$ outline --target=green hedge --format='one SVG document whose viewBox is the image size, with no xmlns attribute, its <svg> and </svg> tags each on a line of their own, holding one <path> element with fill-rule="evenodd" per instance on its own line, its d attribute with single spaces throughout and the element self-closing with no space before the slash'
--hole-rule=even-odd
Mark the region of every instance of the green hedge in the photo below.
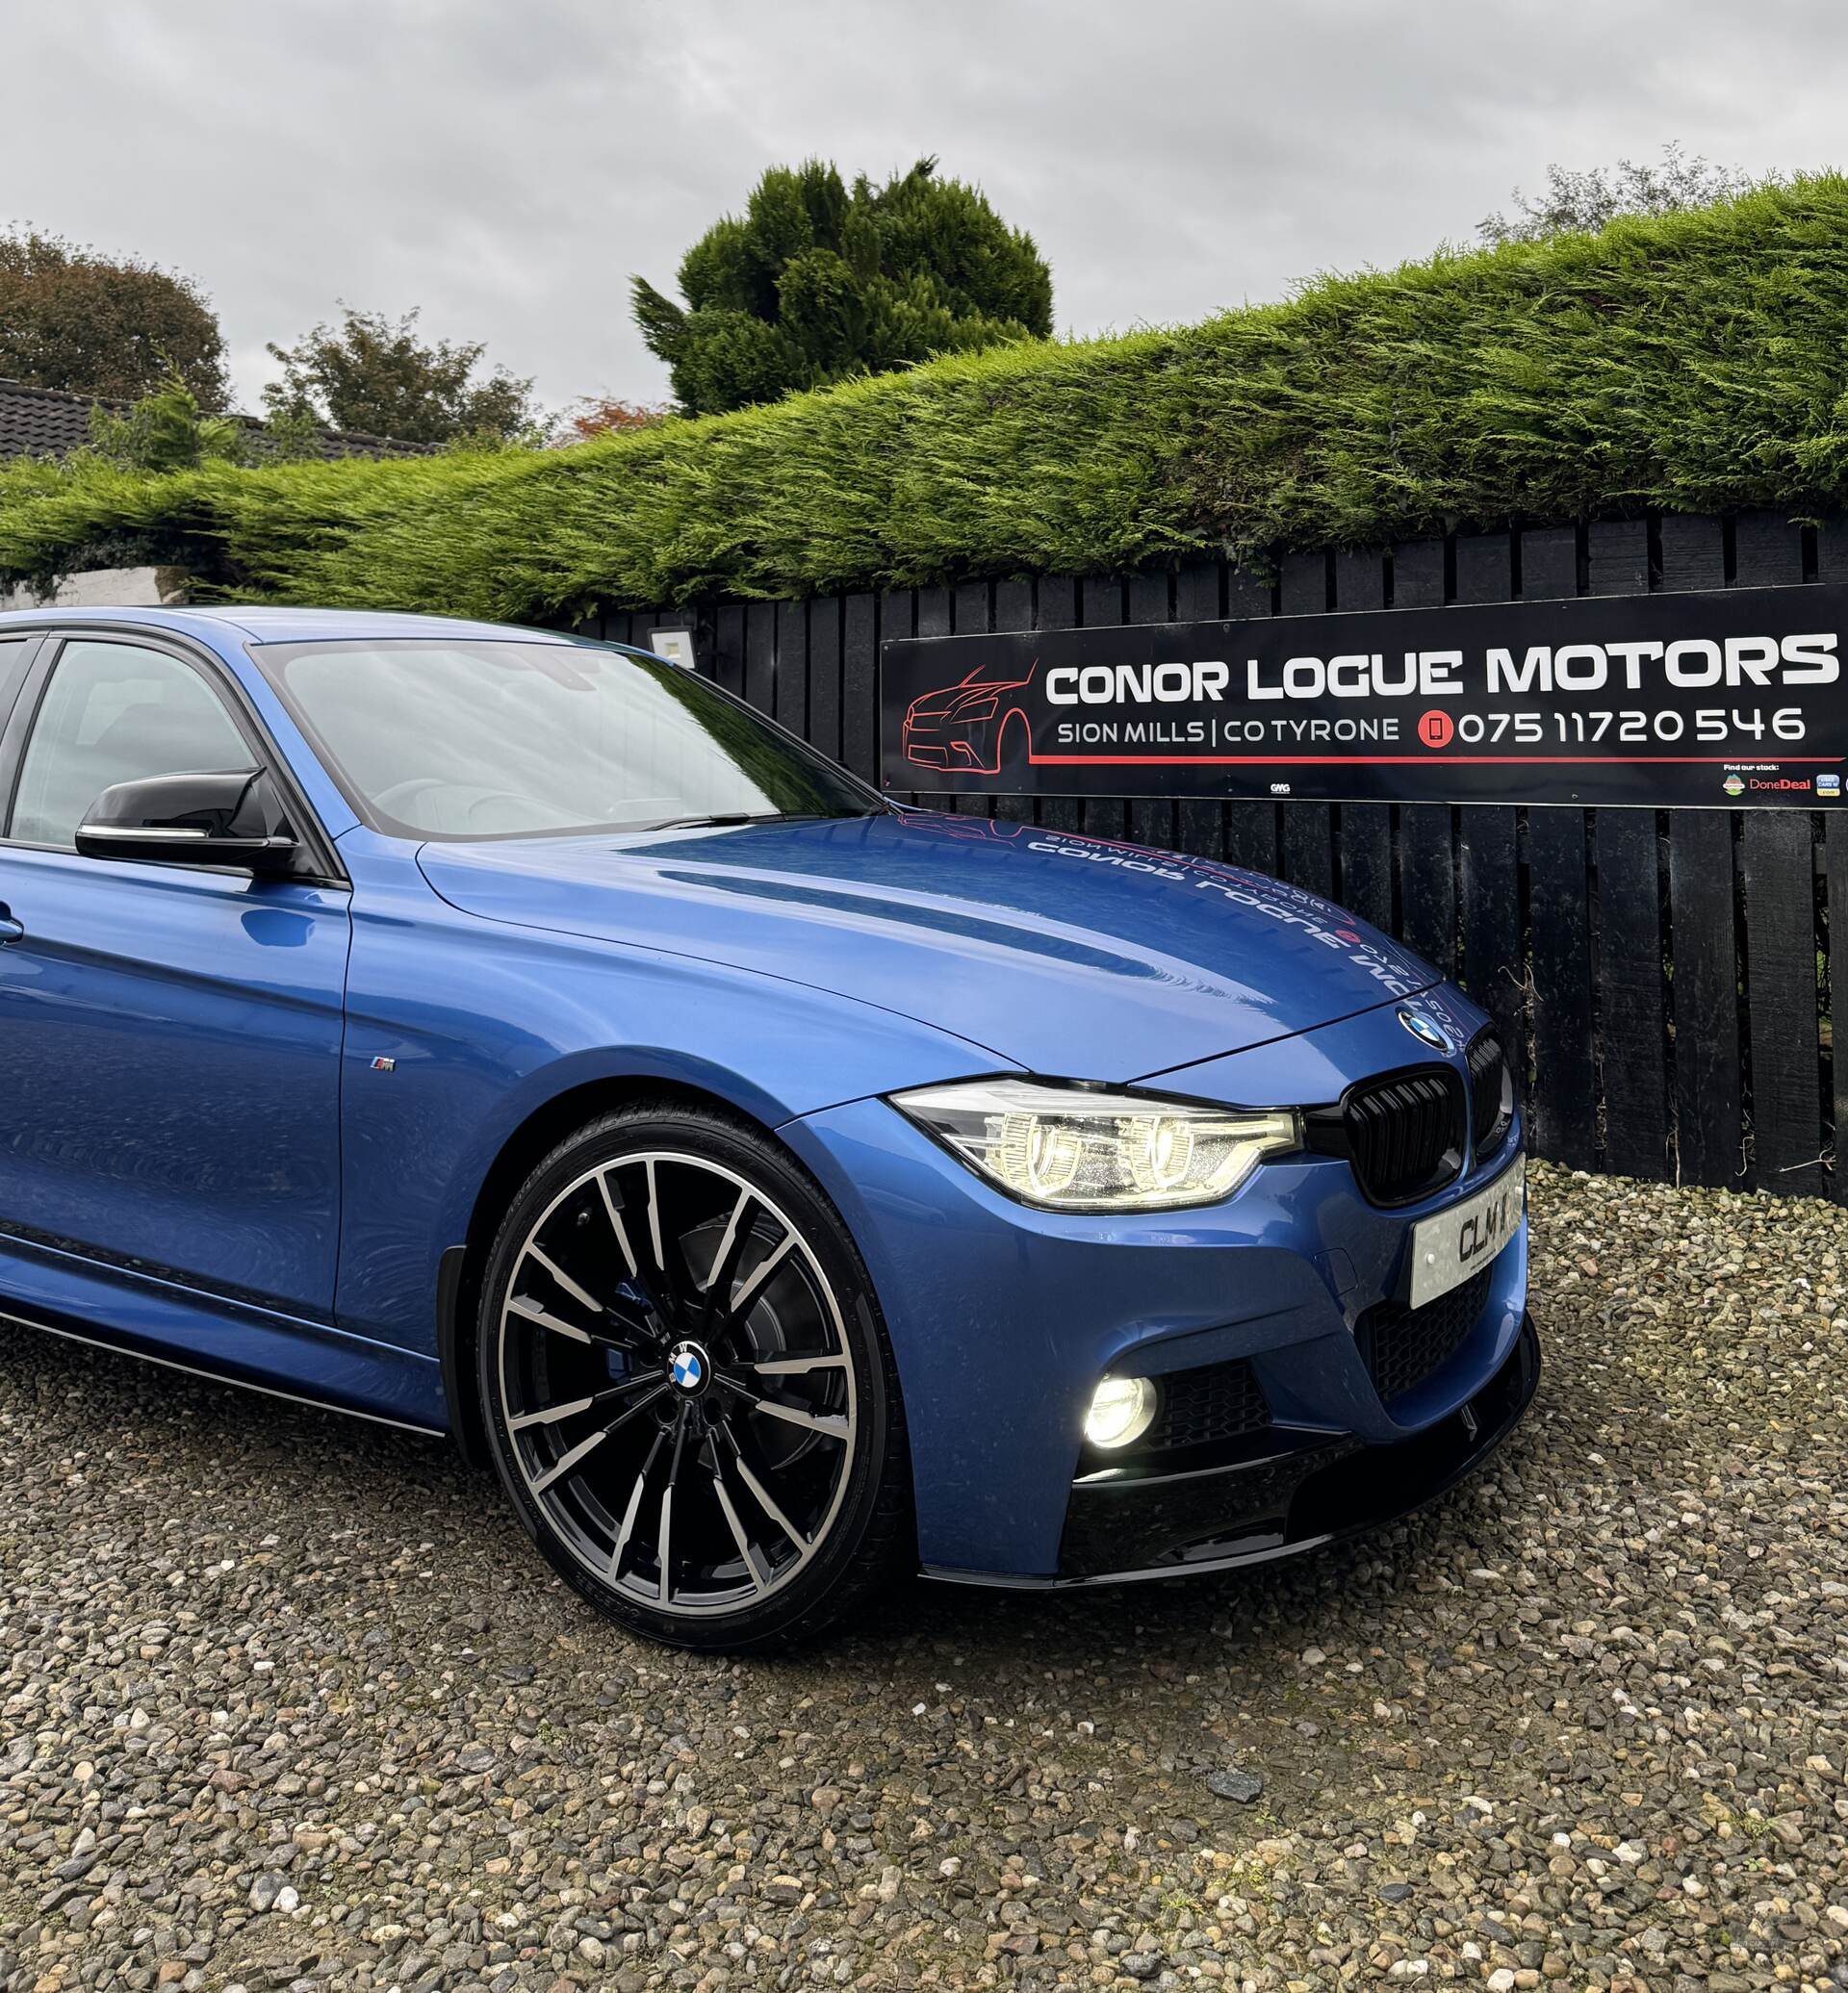
<svg viewBox="0 0 1848 1993">
<path fill-rule="evenodd" d="M 772 598 L 987 575 L 1113 571 L 1220 548 L 1256 562 L 1277 548 L 1369 543 L 1467 525 L 1660 509 L 1712 512 L 1749 504 L 1809 514 L 1848 501 L 1848 178 L 1826 174 L 1681 216 L 1620 220 L 1599 235 L 1440 256 L 1389 272 L 1319 280 L 1289 304 L 1229 312 L 1199 326 L 1098 341 L 1005 346 L 750 410 L 554 451 L 188 472 L 162 477 L 26 466 L 0 476 L 0 569 L 20 579 L 128 554 L 189 566 L 225 593 L 260 599 L 402 607 L 530 620 L 598 602 L 652 605 L 709 594 Z"/>
</svg>

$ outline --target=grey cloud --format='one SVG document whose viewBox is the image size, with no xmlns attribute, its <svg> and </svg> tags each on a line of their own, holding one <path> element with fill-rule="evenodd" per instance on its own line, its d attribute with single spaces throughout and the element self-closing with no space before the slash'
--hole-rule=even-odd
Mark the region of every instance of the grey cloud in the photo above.
<svg viewBox="0 0 1848 1993">
<path fill-rule="evenodd" d="M 291 338 L 346 300 L 394 313 L 420 303 L 431 333 L 478 339 L 555 405 L 585 392 L 658 399 L 666 382 L 628 319 L 629 272 L 669 283 L 682 248 L 721 211 L 736 208 L 763 165 L 816 153 L 880 174 L 931 151 L 1035 234 L 1053 266 L 1060 326 L 1076 332 L 1194 319 L 1225 305 L 1278 297 L 1317 270 L 1390 264 L 1457 239 L 1553 160 L 1582 166 L 1654 152 L 1668 139 L 1755 171 L 1834 164 L 1848 65 L 1848 35 L 1826 0 L 1744 10 L 1713 0 L 1563 0 L 1550 8 L 1309 0 L 1262 6 L 1190 0 L 939 0 L 930 7 L 858 0 L 678 0 L 672 5 L 410 0 L 19 0 L 7 12 L 0 135 L 0 214 L 186 268 L 217 299 L 247 404 L 270 373 L 264 341 Z"/>
</svg>

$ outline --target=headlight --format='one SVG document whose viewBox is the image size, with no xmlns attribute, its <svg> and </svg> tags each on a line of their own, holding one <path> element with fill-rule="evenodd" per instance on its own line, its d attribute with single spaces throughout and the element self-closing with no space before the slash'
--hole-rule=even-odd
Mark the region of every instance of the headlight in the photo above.
<svg viewBox="0 0 1848 1993">
<path fill-rule="evenodd" d="M 1247 1111 L 1191 1102 L 999 1078 L 927 1087 L 892 1096 L 892 1103 L 988 1179 L 1023 1202 L 1058 1211 L 1135 1211 L 1197 1206 L 1223 1200 L 1242 1185 L 1265 1157 L 1299 1146 L 1299 1120 L 1293 1111 Z"/>
<path fill-rule="evenodd" d="M 988 719 L 994 716 L 998 708 L 998 699 L 990 698 L 957 706 L 954 716 L 957 721 Z"/>
</svg>

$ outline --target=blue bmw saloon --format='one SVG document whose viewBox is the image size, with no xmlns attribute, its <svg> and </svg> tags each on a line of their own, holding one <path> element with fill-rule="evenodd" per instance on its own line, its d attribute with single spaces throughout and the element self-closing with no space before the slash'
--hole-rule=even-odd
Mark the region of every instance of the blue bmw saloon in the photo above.
<svg viewBox="0 0 1848 1993">
<path fill-rule="evenodd" d="M 375 613 L 59 610 L 0 617 L 0 1315 L 10 1321 L 454 1440 L 494 1470 L 538 1548 L 577 1590 L 636 1633 L 691 1647 L 743 1648 L 815 1631 L 898 1570 L 1011 1587 L 1068 1585 L 1252 1564 L 1403 1513 L 1465 1474 L 1514 1426 L 1535 1390 L 1520 1121 L 1509 1066 L 1484 1013 L 1395 942 L 1315 897 L 1228 865 L 1022 826 L 900 808 L 709 682 L 658 657 L 543 631 Z"/>
</svg>

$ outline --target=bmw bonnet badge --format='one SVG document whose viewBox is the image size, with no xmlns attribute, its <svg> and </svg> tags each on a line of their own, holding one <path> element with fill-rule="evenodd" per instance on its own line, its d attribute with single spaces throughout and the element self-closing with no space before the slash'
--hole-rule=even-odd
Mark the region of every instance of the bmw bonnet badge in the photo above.
<svg viewBox="0 0 1848 1993">
<path fill-rule="evenodd" d="M 1446 1033 L 1427 1015 L 1401 1006 L 1396 1012 L 1398 1020 L 1405 1030 L 1426 1047 L 1439 1053 L 1448 1054 L 1453 1050 L 1451 1041 Z"/>
</svg>

